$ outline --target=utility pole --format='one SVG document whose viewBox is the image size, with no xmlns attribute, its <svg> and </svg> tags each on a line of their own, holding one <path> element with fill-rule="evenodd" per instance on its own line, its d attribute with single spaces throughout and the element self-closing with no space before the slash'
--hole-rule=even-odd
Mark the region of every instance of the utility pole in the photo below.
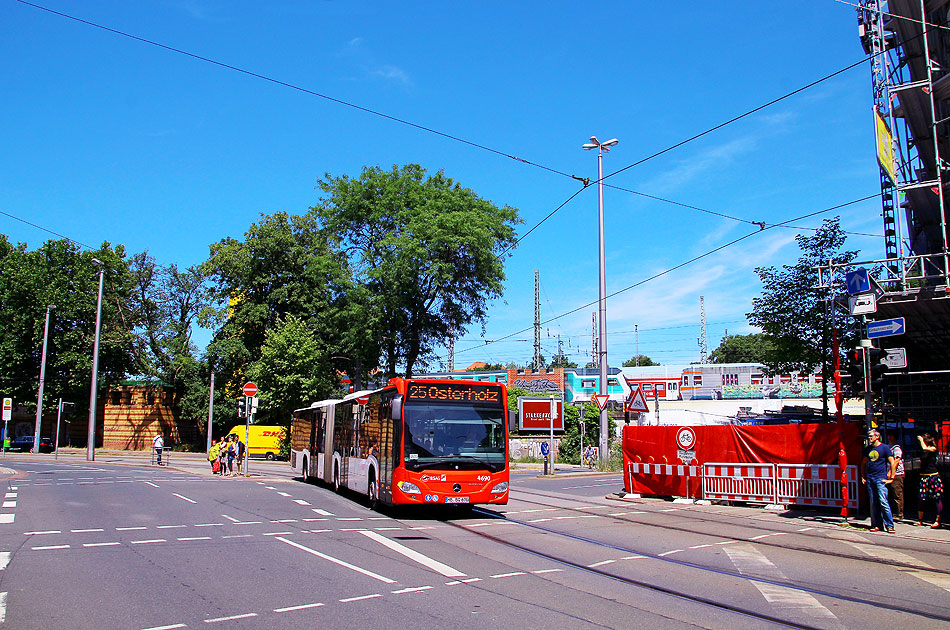
<svg viewBox="0 0 950 630">
<path fill-rule="evenodd" d="M 540 316 L 539 274 L 539 270 L 534 270 L 534 355 L 532 363 L 532 367 L 536 370 L 542 367 L 543 360 L 541 354 Z"/>
<path fill-rule="evenodd" d="M 46 311 L 42 350 L 37 406 L 35 422 L 34 441 L 33 452 L 39 453 L 40 436 L 42 417 L 42 411 L 45 376 L 45 368 L 50 312 L 56 306 L 48 305 Z"/>
<path fill-rule="evenodd" d="M 707 342 L 706 321 L 704 303 L 704 296 L 700 296 L 700 322 L 701 328 L 699 341 L 700 351 L 700 364 L 706 364 L 708 351 Z"/>
</svg>

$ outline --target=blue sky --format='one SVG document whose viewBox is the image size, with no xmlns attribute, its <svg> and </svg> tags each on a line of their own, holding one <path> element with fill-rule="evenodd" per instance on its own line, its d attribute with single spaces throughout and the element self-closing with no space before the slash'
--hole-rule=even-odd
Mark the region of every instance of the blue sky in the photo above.
<svg viewBox="0 0 950 630">
<path fill-rule="evenodd" d="M 605 174 L 614 172 L 863 59 L 853 7 L 833 0 L 798 2 L 573 3 L 313 2 L 45 0 L 42 6 L 492 148 L 496 153 L 9 0 L 0 0 L 0 53 L 3 97 L 0 105 L 0 232 L 32 249 L 55 236 L 18 218 L 90 245 L 122 242 L 130 252 L 147 251 L 163 264 L 195 265 L 208 257 L 208 246 L 224 237 L 240 238 L 262 212 L 304 213 L 320 199 L 315 183 L 324 174 L 357 176 L 364 165 L 420 164 L 433 172 L 439 169 L 488 200 L 520 209 L 525 233 L 579 189 L 578 181 L 504 156 L 511 155 L 569 174 L 596 179 L 596 154 L 580 149 L 591 135 L 621 140 L 605 158 Z M 612 185 L 751 221 L 779 222 L 880 192 L 873 137 L 869 62 L 779 103 L 607 179 Z M 540 270 L 543 355 L 554 355 L 559 334 L 567 354 L 580 364 L 588 362 L 598 284 L 597 191 L 592 185 L 525 238 L 506 264 L 506 295 L 491 305 L 485 334 L 476 326 L 456 342 L 456 367 L 479 361 L 526 363 L 533 353 L 534 269 Z M 710 352 L 724 335 L 753 332 L 744 319 L 760 289 L 755 266 L 791 264 L 799 257 L 794 230 L 777 227 L 608 300 L 608 357 L 613 366 L 634 355 L 637 326 L 640 352 L 666 365 L 698 360 L 700 296 L 704 297 Z M 605 189 L 607 291 L 612 294 L 759 228 L 609 187 Z M 878 199 L 792 224 L 806 228 L 839 213 L 851 247 L 868 259 L 883 258 L 883 242 L 882 231 Z"/>
</svg>

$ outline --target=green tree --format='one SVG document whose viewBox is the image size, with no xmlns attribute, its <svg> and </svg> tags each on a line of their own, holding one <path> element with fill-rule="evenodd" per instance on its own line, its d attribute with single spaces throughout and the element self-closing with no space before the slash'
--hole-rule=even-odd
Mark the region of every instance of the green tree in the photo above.
<svg viewBox="0 0 950 630">
<path fill-rule="evenodd" d="M 641 355 L 635 355 L 629 359 L 623 362 L 622 367 L 648 366 L 656 366 L 661 364 L 653 361 L 652 359 L 645 355 L 639 354 Z"/>
<path fill-rule="evenodd" d="M 276 326 L 266 332 L 260 358 L 250 364 L 247 374 L 249 379 L 255 382 L 259 388 L 260 407 L 258 416 L 261 422 L 287 425 L 294 409 L 304 407 L 315 401 L 328 398 L 339 387 L 331 369 L 331 360 L 326 348 L 303 319 L 297 315 L 291 314 L 278 321 Z"/>
<path fill-rule="evenodd" d="M 810 372 L 823 363 L 823 349 L 830 347 L 830 337 L 826 329 L 826 313 L 822 295 L 814 288 L 818 283 L 817 266 L 829 263 L 829 259 L 846 264 L 854 260 L 858 252 L 842 250 L 846 237 L 839 224 L 839 217 L 824 221 L 813 235 L 797 235 L 796 240 L 802 253 L 795 265 L 785 265 L 780 270 L 773 267 L 761 267 L 756 269 L 763 287 L 762 297 L 753 298 L 753 311 L 747 314 L 750 323 L 760 328 L 774 344 L 774 351 L 763 363 L 768 373 Z"/>
<path fill-rule="evenodd" d="M 746 335 L 728 335 L 723 338 L 719 346 L 709 354 L 709 363 L 756 363 L 765 364 L 773 360 L 776 352 L 775 344 L 769 335 L 761 333 L 755 333 Z"/>
<path fill-rule="evenodd" d="M 5 236 L 0 235 L 0 310 L 4 315 L 0 320 L 0 389 L 17 404 L 35 408 L 47 304 L 56 306 L 51 312 L 45 372 L 45 410 L 50 413 L 56 406 L 55 400 L 61 397 L 77 404 L 79 414 L 88 406 L 98 293 L 99 267 L 91 261 L 95 258 L 103 263 L 104 277 L 98 372 L 100 388 L 123 380 L 134 367 L 134 314 L 130 304 L 132 281 L 123 247 L 104 243 L 98 250 L 84 251 L 76 244 L 66 239 L 46 241 L 39 249 L 28 251 L 26 244 L 12 245 Z"/>
<path fill-rule="evenodd" d="M 361 358 L 364 365 L 374 366 L 379 360 L 365 334 L 354 333 L 364 324 L 372 325 L 375 316 L 365 308 L 369 300 L 365 291 L 351 285 L 345 259 L 319 230 L 314 216 L 291 216 L 284 212 L 264 216 L 248 230 L 243 241 L 229 238 L 211 246 L 211 257 L 201 266 L 201 272 L 211 277 L 213 295 L 221 306 L 212 318 L 206 313 L 203 319 L 217 329 L 208 350 L 209 361 L 216 373 L 223 376 L 222 381 L 227 398 L 236 399 L 253 363 L 260 360 L 268 332 L 286 324 L 288 315 L 296 315 L 303 320 L 324 354 Z M 287 401 L 293 407 L 306 401 Z"/>
<path fill-rule="evenodd" d="M 516 243 L 514 226 L 520 222 L 515 208 L 498 207 L 439 172 L 428 178 L 422 166 L 412 164 L 385 171 L 377 167 L 364 168 L 359 179 L 326 175 L 319 185 L 327 197 L 311 211 L 319 219 L 328 238 L 338 238 L 354 272 L 354 283 L 366 290 L 363 297 L 373 318 L 362 321 L 363 335 L 382 341 L 382 363 L 387 376 L 395 376 L 400 365 L 407 378 L 434 356 L 434 350 L 449 334 L 456 334 L 472 323 L 484 323 L 488 300 L 502 295 L 504 276 L 502 255 Z"/>
</svg>

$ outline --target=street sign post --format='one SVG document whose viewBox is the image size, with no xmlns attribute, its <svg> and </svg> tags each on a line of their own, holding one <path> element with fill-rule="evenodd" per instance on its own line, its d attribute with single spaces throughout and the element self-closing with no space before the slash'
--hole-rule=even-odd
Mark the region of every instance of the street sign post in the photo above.
<svg viewBox="0 0 950 630">
<path fill-rule="evenodd" d="M 902 317 L 895 318 L 867 323 L 867 337 L 870 339 L 904 334 L 905 330 L 905 319 Z"/>
<path fill-rule="evenodd" d="M 887 354 L 883 361 L 890 369 L 902 369 L 907 367 L 906 348 L 890 348 L 886 350 Z"/>
<path fill-rule="evenodd" d="M 852 316 L 871 314 L 875 313 L 877 309 L 876 296 L 873 292 L 849 297 L 849 302 L 850 312 Z"/>
<path fill-rule="evenodd" d="M 846 274 L 846 282 L 847 290 L 850 295 L 854 295 L 871 292 L 871 284 L 869 274 L 867 269 L 861 268 Z"/>
<path fill-rule="evenodd" d="M 632 411 L 640 413 L 648 413 L 649 409 L 642 390 L 641 386 L 637 385 L 636 389 L 632 391 L 630 396 L 627 402 L 626 411 Z"/>
<path fill-rule="evenodd" d="M 2 419 L 4 423 L 3 440 L 3 445 L 0 451 L 4 453 L 9 443 L 8 428 L 8 423 L 12 416 L 12 398 L 3 398 L 2 405 Z"/>
</svg>

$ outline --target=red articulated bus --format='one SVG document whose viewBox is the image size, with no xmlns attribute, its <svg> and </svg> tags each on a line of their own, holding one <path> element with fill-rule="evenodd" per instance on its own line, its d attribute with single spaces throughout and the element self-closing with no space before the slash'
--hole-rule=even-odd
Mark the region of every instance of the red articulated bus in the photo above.
<svg viewBox="0 0 950 630">
<path fill-rule="evenodd" d="M 405 379 L 395 378 L 383 389 L 353 393 L 340 400 L 321 401 L 293 413 L 290 466 L 306 480 L 316 479 L 332 485 L 337 491 L 347 489 L 367 496 L 371 505 L 507 504 L 509 483 L 507 391 L 504 384 L 461 380 Z"/>
</svg>

